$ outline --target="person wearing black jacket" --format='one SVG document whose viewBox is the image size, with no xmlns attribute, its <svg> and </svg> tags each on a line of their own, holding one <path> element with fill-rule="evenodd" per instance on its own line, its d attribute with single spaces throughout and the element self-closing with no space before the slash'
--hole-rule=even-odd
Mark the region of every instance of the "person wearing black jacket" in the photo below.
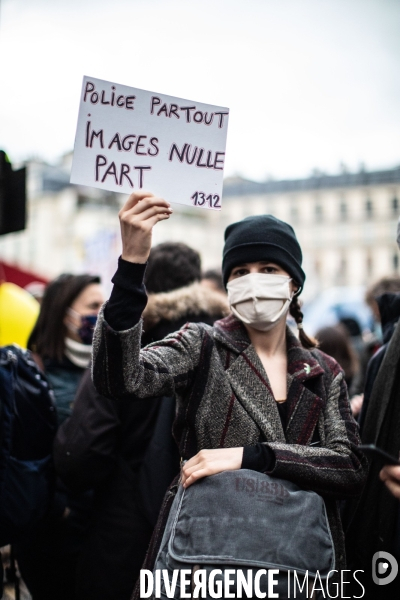
<svg viewBox="0 0 400 600">
<path fill-rule="evenodd" d="M 78 600 L 129 600 L 140 570 L 166 489 L 179 470 L 179 455 L 171 434 L 172 425 L 175 415 L 175 398 L 155 398 L 151 401 L 134 401 L 130 398 L 109 400 L 95 391 L 89 372 L 84 377 L 76 398 L 72 415 L 59 429 L 54 446 L 54 459 L 58 474 L 70 488 L 78 490 L 94 488 L 94 507 L 88 535 L 79 559 L 76 588 Z M 145 323 L 144 343 L 162 338 L 167 334 L 175 331 L 188 321 L 204 321 L 210 324 L 228 313 L 228 305 L 222 295 L 206 289 L 198 283 L 201 274 L 199 254 L 183 244 L 169 243 L 153 247 L 146 273 L 146 287 L 149 292 L 149 301 L 143 316 Z M 120 272 L 121 284 L 133 294 L 141 295 L 131 271 Z M 121 293 L 120 299 L 123 304 L 127 294 Z"/>
<path fill-rule="evenodd" d="M 94 503 L 88 532 L 79 556 L 76 579 L 76 599 L 83 600 L 123 599 L 130 597 L 137 572 L 141 565 L 153 528 L 143 516 L 138 499 L 138 474 L 154 425 L 159 403 L 158 398 L 148 404 L 144 402 L 112 401 L 97 393 L 92 383 L 90 371 L 87 370 L 77 394 L 72 415 L 59 429 L 54 447 L 54 459 L 57 472 L 68 488 L 78 491 L 94 488 Z"/>
<path fill-rule="evenodd" d="M 379 551 L 390 552 L 400 563 L 400 505 L 397 498 L 392 495 L 381 479 L 387 479 L 387 473 L 381 471 L 383 464 L 380 460 L 371 460 L 367 481 L 360 499 L 346 507 L 346 550 L 348 557 L 349 566 L 353 571 L 357 569 L 364 570 L 367 576 L 364 599 L 369 600 L 385 600 L 389 598 L 398 598 L 400 593 L 400 576 L 396 577 L 394 581 L 386 585 L 377 585 L 372 579 L 372 559 Z M 374 444 L 393 456 L 399 456 L 400 448 L 400 294 L 391 294 L 387 293 L 376 299 L 378 304 L 381 317 L 384 345 L 371 359 L 368 367 L 364 401 L 360 421 L 360 431 L 363 444 Z M 400 220 L 397 242 L 400 249 Z"/>
<path fill-rule="evenodd" d="M 28 342 L 28 346 L 54 392 L 57 416 L 59 425 L 70 415 L 79 384 L 90 363 L 93 332 L 98 313 L 104 299 L 99 277 L 89 274 L 78 275 L 65 273 L 50 282 L 45 291 L 39 315 Z M 22 541 L 15 546 L 19 568 L 33 600 L 74 600 L 74 584 L 77 560 L 86 532 L 92 505 L 92 496 L 90 490 L 78 494 L 68 490 L 58 478 L 48 514 L 41 524 Z"/>
<path fill-rule="evenodd" d="M 397 323 L 400 317 L 400 293 L 385 293 L 375 299 L 379 310 L 382 329 L 383 344 L 370 360 L 368 364 L 364 392 L 364 399 L 362 408 L 359 419 L 360 429 L 362 431 L 365 420 L 374 383 L 381 365 L 385 356 L 389 343 L 392 337 Z"/>
<path fill-rule="evenodd" d="M 347 553 L 351 570 L 362 569 L 368 576 L 365 596 L 366 600 L 385 600 L 389 597 L 398 597 L 400 590 L 400 582 L 399 578 L 387 586 L 378 586 L 371 580 L 371 570 L 372 558 L 377 551 L 391 552 L 400 562 L 400 506 L 397 499 L 391 495 L 379 476 L 383 463 L 372 459 L 366 485 L 359 501 L 351 503 L 345 510 Z M 400 329 L 399 325 L 400 309 L 400 294 L 387 294 L 377 299 L 381 312 L 385 343 L 371 360 L 368 367 L 364 403 L 360 421 L 362 443 L 376 445 L 394 456 L 398 456 L 400 449 Z"/>
</svg>

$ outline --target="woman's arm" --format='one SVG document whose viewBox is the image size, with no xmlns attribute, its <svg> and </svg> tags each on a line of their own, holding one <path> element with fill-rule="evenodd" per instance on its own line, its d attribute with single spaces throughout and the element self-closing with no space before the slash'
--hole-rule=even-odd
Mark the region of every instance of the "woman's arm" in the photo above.
<svg viewBox="0 0 400 600">
<path fill-rule="evenodd" d="M 270 475 L 293 481 L 301 487 L 315 491 L 323 495 L 340 499 L 359 495 L 365 481 L 368 469 L 367 458 L 357 449 L 360 442 L 357 425 L 352 417 L 346 386 L 341 372 L 331 384 L 324 413 L 325 445 L 321 447 L 279 443 L 264 443 L 251 447 L 209 450 L 203 450 L 184 465 L 182 472 L 182 480 L 186 488 L 203 477 L 224 471 L 246 468 L 268 473 Z"/>
<path fill-rule="evenodd" d="M 104 316 L 109 325 L 116 331 L 123 331 L 131 328 L 138 324 L 140 320 L 147 303 L 147 293 L 143 282 L 146 266 L 145 264 L 137 264 L 126 261 L 120 257 L 118 261 L 118 268 L 112 279 L 114 285 L 108 302 L 104 312 Z"/>
<path fill-rule="evenodd" d="M 152 229 L 157 222 L 169 218 L 172 213 L 169 203 L 148 192 L 141 191 L 130 195 L 127 201 L 119 213 L 122 245 L 122 254 L 118 264 L 118 269 L 112 280 L 114 284 L 110 299 L 105 312 L 105 317 L 111 327 L 116 331 L 123 331 L 131 328 L 138 323 L 147 302 L 147 297 L 143 281 L 146 263 L 150 253 L 152 238 Z"/>
<path fill-rule="evenodd" d="M 352 416 L 345 382 L 342 373 L 339 373 L 331 383 L 324 412 L 324 425 L 325 441 L 323 447 L 316 447 L 277 443 L 266 443 L 275 455 L 275 466 L 268 474 L 278 477 L 288 479 L 307 489 L 311 489 L 323 495 L 340 499 L 359 495 L 365 482 L 368 469 L 368 463 L 366 458 L 358 448 L 360 441 L 357 424 Z"/>
<path fill-rule="evenodd" d="M 188 326 L 162 341 L 147 348 L 140 354 L 141 333 L 140 312 L 145 306 L 145 292 L 141 279 L 144 273 L 144 267 L 150 252 L 153 227 L 158 221 L 168 219 L 172 211 L 164 200 L 157 198 L 146 192 L 139 192 L 131 195 L 119 214 L 123 249 L 119 267 L 114 279 L 114 288 L 109 304 L 104 306 L 99 315 L 93 346 L 93 363 L 92 368 L 93 380 L 99 393 L 107 397 L 122 397 L 130 395 L 140 398 L 162 395 L 174 395 L 176 391 L 181 390 L 189 383 L 196 360 L 196 354 L 200 349 L 199 337 L 201 334 L 197 326 Z M 132 304 L 129 311 L 129 298 Z"/>
<path fill-rule="evenodd" d="M 115 332 L 104 319 L 104 308 L 99 314 L 93 342 L 93 358 L 92 373 L 93 381 L 98 392 L 107 397 L 122 398 L 128 396 L 135 398 L 147 398 L 155 396 L 172 396 L 184 390 L 190 385 L 199 360 L 202 343 L 202 332 L 198 324 L 186 324 L 181 330 L 170 335 L 158 342 L 152 344 L 141 350 L 142 322 L 125 331 Z"/>
</svg>

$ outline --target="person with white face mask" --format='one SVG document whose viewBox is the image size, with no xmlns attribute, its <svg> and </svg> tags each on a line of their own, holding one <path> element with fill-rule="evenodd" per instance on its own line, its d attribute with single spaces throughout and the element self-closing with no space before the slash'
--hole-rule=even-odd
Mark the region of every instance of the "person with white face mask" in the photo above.
<svg viewBox="0 0 400 600">
<path fill-rule="evenodd" d="M 270 215 L 261 215 L 247 218 L 226 228 L 222 268 L 224 282 L 226 286 L 232 313 L 242 322 L 267 374 L 278 408 L 283 427 L 287 425 L 287 333 L 286 318 L 290 311 L 298 325 L 303 346 L 314 349 L 316 342 L 305 335 L 302 325 L 303 316 L 297 299 L 305 280 L 305 275 L 301 267 L 302 259 L 301 249 L 291 226 Z M 244 455 L 245 465 L 250 458 L 255 456 L 255 448 L 245 448 Z M 259 446 L 258 451 L 265 454 L 265 447 Z"/>
<path fill-rule="evenodd" d="M 177 411 L 174 433 L 184 464 L 180 478 L 185 490 L 206 476 L 244 468 L 283 478 L 326 496 L 326 507 L 335 548 L 337 570 L 345 569 L 343 533 L 335 500 L 360 493 L 367 471 L 367 460 L 357 448 L 359 441 L 357 426 L 352 417 L 342 370 L 335 361 L 315 348 L 316 343 L 304 333 L 298 296 L 305 282 L 301 249 L 291 226 L 270 215 L 250 217 L 228 227 L 225 236 L 222 271 L 232 314 L 211 326 L 188 323 L 178 332 L 140 350 L 141 316 L 147 301 L 143 280 L 151 245 L 152 229 L 157 222 L 170 218 L 172 210 L 166 201 L 147 192 L 141 191 L 132 194 L 120 212 L 123 252 L 113 279 L 114 287 L 109 301 L 100 312 L 93 344 L 93 380 L 99 392 L 108 397 L 148 398 L 155 395 L 176 394 Z M 143 568 L 152 569 L 162 535 L 159 527 Z M 299 338 L 285 325 L 289 311 L 299 327 Z M 163 513 L 158 523 L 165 523 L 167 516 Z"/>
<path fill-rule="evenodd" d="M 244 324 L 259 331 L 270 331 L 283 320 L 284 323 L 292 301 L 298 307 L 296 296 L 300 293 L 305 280 L 305 275 L 301 267 L 302 253 L 292 227 L 270 215 L 261 215 L 256 217 L 250 217 L 228 227 L 225 233 L 225 244 L 223 256 L 223 275 L 232 311 Z M 309 340 L 307 344 L 311 347 L 316 345 Z M 296 319 L 301 323 L 301 316 Z"/>
<path fill-rule="evenodd" d="M 277 325 L 281 319 L 285 318 L 294 294 L 291 290 L 291 277 L 284 275 L 251 272 L 241 277 L 237 277 L 228 283 L 227 288 L 228 296 L 232 312 L 239 320 L 257 330 L 267 332 Z"/>
</svg>

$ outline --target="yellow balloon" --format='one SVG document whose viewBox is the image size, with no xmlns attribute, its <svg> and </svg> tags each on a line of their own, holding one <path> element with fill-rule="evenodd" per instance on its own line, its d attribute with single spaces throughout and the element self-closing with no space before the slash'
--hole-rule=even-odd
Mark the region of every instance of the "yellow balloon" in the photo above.
<svg viewBox="0 0 400 600">
<path fill-rule="evenodd" d="M 13 283 L 5 282 L 0 284 L 0 346 L 15 343 L 26 349 L 28 339 L 39 314 L 40 306 L 38 302 L 26 291 Z"/>
</svg>

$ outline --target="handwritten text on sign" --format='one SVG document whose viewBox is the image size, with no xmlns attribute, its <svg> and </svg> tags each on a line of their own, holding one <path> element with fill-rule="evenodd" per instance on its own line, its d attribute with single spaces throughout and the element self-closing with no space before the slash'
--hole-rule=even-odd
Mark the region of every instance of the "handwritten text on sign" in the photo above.
<svg viewBox="0 0 400 600">
<path fill-rule="evenodd" d="M 118 192 L 128 193 L 143 188 L 163 197 L 168 201 L 219 210 L 221 205 L 224 162 L 229 109 L 195 102 L 125 86 L 84 76 L 75 143 L 71 182 Z"/>
</svg>

